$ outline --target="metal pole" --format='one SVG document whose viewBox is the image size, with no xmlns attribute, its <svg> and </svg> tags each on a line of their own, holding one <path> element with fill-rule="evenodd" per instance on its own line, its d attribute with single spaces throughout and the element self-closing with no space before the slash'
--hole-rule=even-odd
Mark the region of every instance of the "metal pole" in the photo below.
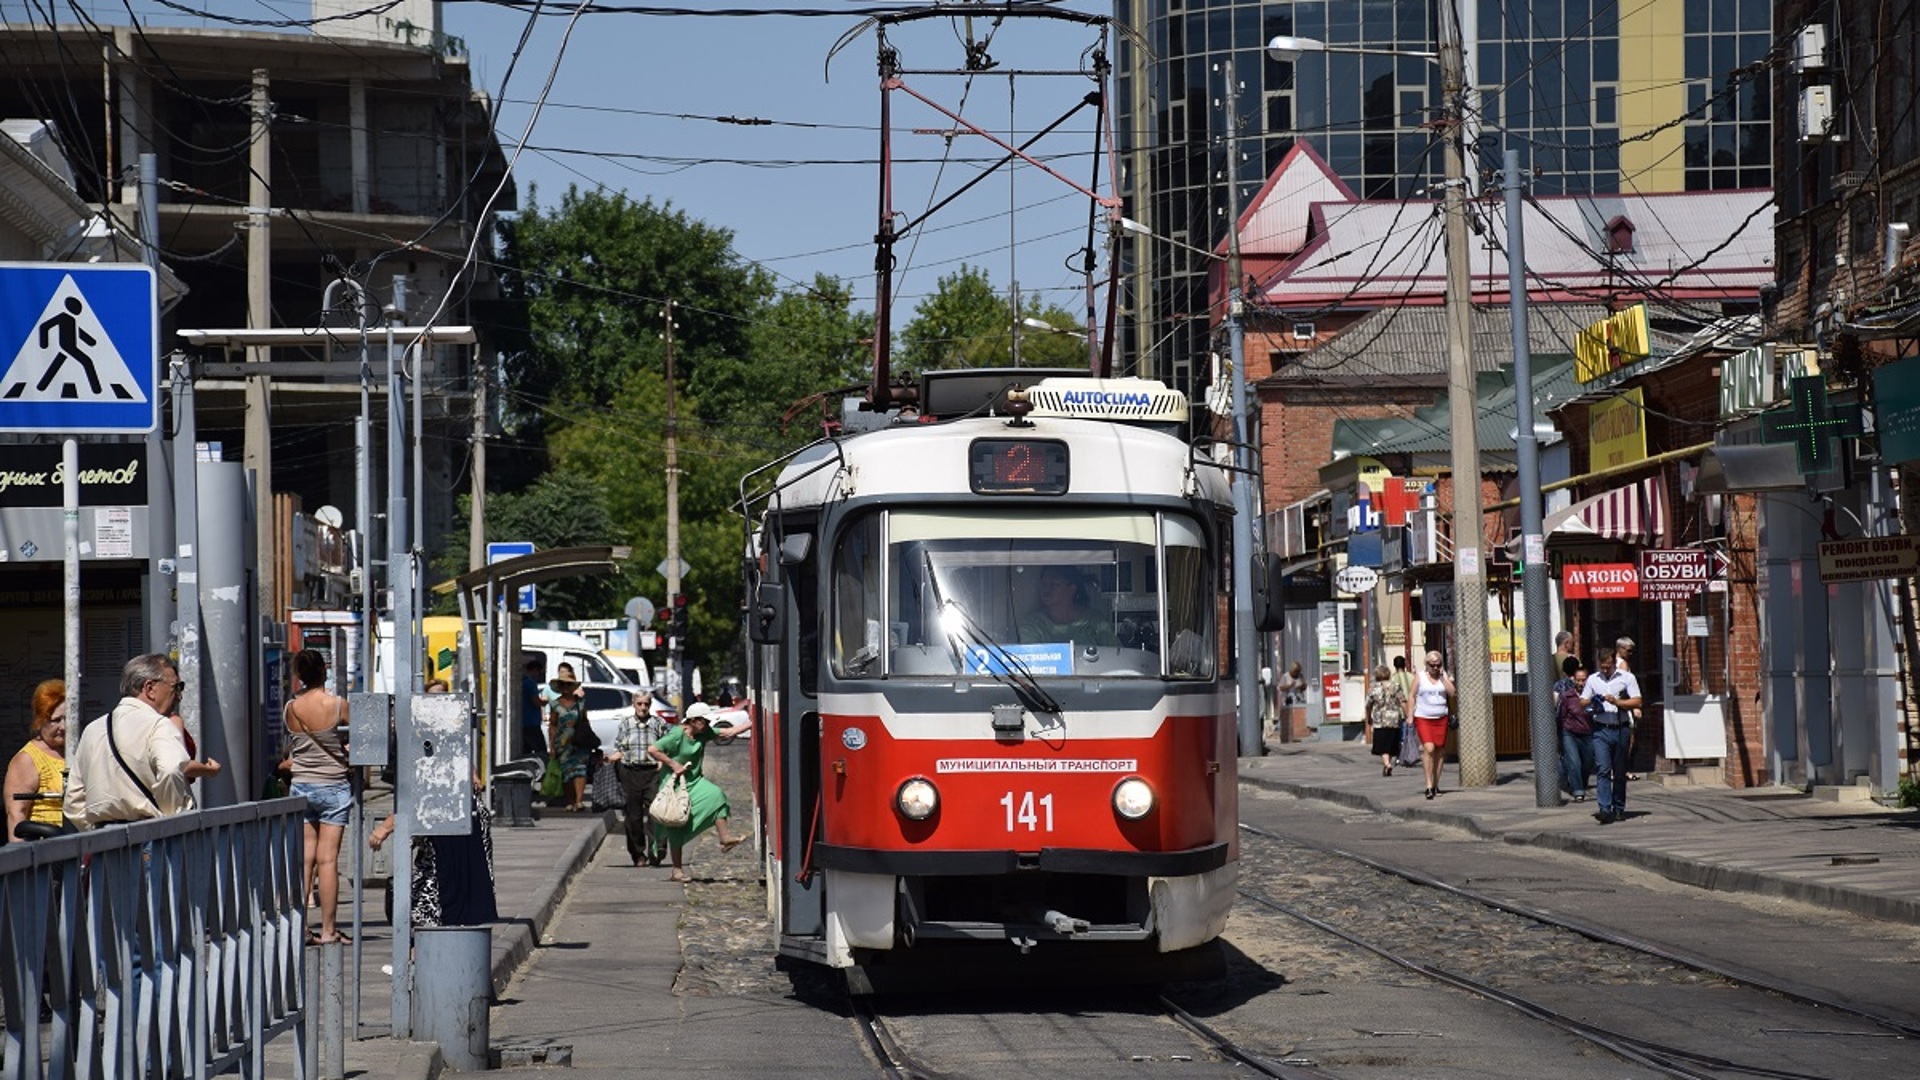
<svg viewBox="0 0 1920 1080">
<path fill-rule="evenodd" d="M 63 593 L 64 675 L 68 716 L 81 718 L 80 697 L 81 653 L 80 623 L 79 496 L 78 441 L 70 437 L 62 440 L 63 540 Z M 83 725 L 77 719 L 73 726 L 77 729 Z"/>
<path fill-rule="evenodd" d="M 393 327 L 388 324 L 386 347 L 388 395 L 387 451 L 388 479 L 388 580 L 393 614 L 391 691 L 398 738 L 405 747 L 413 735 L 411 711 L 415 655 L 412 571 L 408 535 L 409 514 L 406 481 L 407 400 L 397 359 Z M 395 767 L 392 893 L 394 910 L 391 1001 L 392 1037 L 403 1040 L 411 1038 L 411 953 L 412 835 L 409 808 L 413 785 L 408 769 Z M 405 277 L 395 276 L 391 312 L 404 317 L 406 301 Z"/>
<path fill-rule="evenodd" d="M 175 516 L 176 509 L 171 497 L 164 423 L 158 421 L 145 438 L 148 518 L 150 541 L 147 594 L 149 598 L 147 636 L 150 650 L 171 652 L 176 637 Z M 151 152 L 139 154 L 140 216 L 144 261 L 158 273 L 160 269 L 159 249 L 157 159 Z"/>
<path fill-rule="evenodd" d="M 1485 576 L 1482 563 L 1483 517 L 1476 405 L 1476 374 L 1471 348 L 1471 314 L 1466 177 L 1461 140 L 1463 69 L 1461 29 L 1449 4 L 1441 4 L 1443 27 L 1440 57 L 1446 115 L 1444 219 L 1447 267 L 1445 317 L 1448 332 L 1454 573 L 1456 606 L 1454 676 L 1457 690 L 1458 748 L 1462 786 L 1490 786 L 1495 779 Z"/>
<path fill-rule="evenodd" d="M 1234 110 L 1237 97 L 1232 62 L 1222 63 L 1225 85 L 1222 101 L 1228 112 L 1226 177 L 1228 210 L 1228 309 L 1226 319 L 1229 334 L 1234 441 L 1232 491 L 1235 513 L 1232 527 L 1233 549 L 1233 621 L 1238 749 L 1242 756 L 1258 756 L 1264 751 L 1258 682 L 1258 648 L 1254 626 L 1251 570 L 1255 554 L 1253 543 L 1253 468 L 1249 430 L 1249 392 L 1245 366 L 1241 253 L 1238 232 L 1239 203 L 1237 182 L 1239 119 Z"/>
<path fill-rule="evenodd" d="M 491 371 L 482 365 L 481 351 L 475 348 L 472 381 L 473 394 L 472 441 L 473 460 L 470 485 L 469 570 L 477 570 L 485 565 L 486 445 L 488 413 L 487 392 Z"/>
<path fill-rule="evenodd" d="M 177 674 L 182 683 L 178 711 L 198 743 L 205 745 L 201 719 L 203 646 L 199 592 L 197 421 L 195 412 L 193 375 L 188 358 L 177 352 L 171 356 L 170 373 L 173 386 L 174 423 L 172 498 L 175 520 L 178 649 Z"/>
<path fill-rule="evenodd" d="M 1532 379 L 1522 211 L 1522 186 L 1518 151 L 1506 149 L 1504 159 L 1509 281 L 1517 413 L 1516 449 L 1524 567 L 1523 588 L 1530 727 L 1537 807 L 1559 806 L 1560 761 L 1557 716 L 1551 687 L 1561 673 L 1545 669 L 1552 654 L 1549 636 L 1547 592 L 1549 587 L 1545 565 L 1538 441 L 1534 428 Z"/>
</svg>

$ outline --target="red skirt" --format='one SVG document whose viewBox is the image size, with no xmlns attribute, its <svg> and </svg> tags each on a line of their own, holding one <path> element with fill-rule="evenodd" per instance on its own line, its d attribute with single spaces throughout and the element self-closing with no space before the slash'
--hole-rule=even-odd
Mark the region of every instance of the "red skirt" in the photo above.
<svg viewBox="0 0 1920 1080">
<path fill-rule="evenodd" d="M 1442 716 L 1433 718 L 1423 717 L 1414 717 L 1414 724 L 1421 743 L 1441 746 L 1445 744 L 1448 731 L 1448 717 Z"/>
</svg>

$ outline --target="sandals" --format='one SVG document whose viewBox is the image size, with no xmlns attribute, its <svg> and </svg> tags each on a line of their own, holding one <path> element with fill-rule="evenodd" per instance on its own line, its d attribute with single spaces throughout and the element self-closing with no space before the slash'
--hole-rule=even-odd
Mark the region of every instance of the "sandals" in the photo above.
<svg viewBox="0 0 1920 1080">
<path fill-rule="evenodd" d="M 720 846 L 723 853 L 728 852 L 743 843 L 745 838 L 736 838 L 729 841 L 723 841 Z"/>
<path fill-rule="evenodd" d="M 344 932 L 337 930 L 332 938 L 323 938 L 318 931 L 311 931 L 307 934 L 306 941 L 308 945 L 316 946 L 334 943 L 347 944 L 352 944 L 352 939 L 350 935 Z"/>
</svg>

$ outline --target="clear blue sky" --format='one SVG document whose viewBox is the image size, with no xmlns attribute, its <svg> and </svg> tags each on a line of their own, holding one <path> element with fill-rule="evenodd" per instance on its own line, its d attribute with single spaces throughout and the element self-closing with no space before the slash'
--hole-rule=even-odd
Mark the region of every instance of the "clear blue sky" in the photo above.
<svg viewBox="0 0 1920 1080">
<path fill-rule="evenodd" d="M 527 145 L 516 168 L 523 207 L 536 186 L 540 204 L 553 206 L 569 184 L 598 185 L 673 206 L 735 233 L 737 251 L 788 278 L 806 281 L 818 270 L 853 280 L 858 307 L 871 307 L 878 196 L 878 114 L 874 34 L 868 29 L 825 67 L 834 42 L 861 22 L 856 18 L 722 18 L 585 14 L 560 54 L 570 4 L 556 0 L 537 24 L 498 108 L 497 132 L 508 148 L 519 142 L 541 88 L 558 57 L 558 76 Z M 1074 312 L 1085 305 L 1078 275 L 1065 265 L 1084 242 L 1087 199 L 1035 169 L 996 174 L 929 221 L 917 249 L 909 239 L 897 251 L 905 273 L 895 326 L 910 316 L 913 303 L 962 260 L 984 269 L 1003 291 L 1011 278 Z M 966 94 L 963 116 L 1004 136 L 1010 127 L 1027 133 L 1055 119 L 1091 88 L 1089 79 L 1017 78 L 1011 116 L 1005 75 L 974 78 L 908 76 L 908 83 L 951 109 Z M 496 94 L 528 18 L 523 11 L 463 1 L 444 6 L 445 30 L 466 40 L 477 82 Z M 1071 24 L 1031 21 L 1000 30 L 988 50 L 999 65 L 1077 70 L 1095 32 Z M 889 35 L 907 67 L 959 67 L 965 25 L 929 19 Z M 947 119 L 903 94 L 894 94 L 896 158 L 939 159 L 946 140 L 910 129 L 950 127 Z M 1084 187 L 1092 177 L 1092 111 L 1079 113 L 1041 147 L 1063 156 L 1060 171 Z M 896 206 L 914 217 L 936 191 L 937 166 L 902 164 L 895 173 Z M 951 191 L 975 175 L 991 146 L 975 136 L 958 138 L 937 190 Z M 766 118 L 773 126 L 741 126 L 692 117 Z M 1070 10 L 1103 11 L 1104 5 L 1072 0 Z M 716 9 L 709 0 L 682 5 Z M 993 30 L 981 19 L 976 37 Z"/>
</svg>

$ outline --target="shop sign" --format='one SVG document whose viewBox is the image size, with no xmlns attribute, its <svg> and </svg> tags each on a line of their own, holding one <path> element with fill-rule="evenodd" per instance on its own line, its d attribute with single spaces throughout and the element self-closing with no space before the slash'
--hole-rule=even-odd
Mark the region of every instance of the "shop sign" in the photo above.
<svg viewBox="0 0 1920 1080">
<path fill-rule="evenodd" d="M 1328 723 L 1338 723 L 1341 712 L 1341 692 L 1342 676 L 1338 673 L 1322 673 L 1322 680 L 1325 715 Z"/>
<path fill-rule="evenodd" d="M 1896 535 L 1819 543 L 1818 548 L 1821 581 L 1825 584 L 1842 583 L 1913 575 L 1920 570 L 1920 536 Z"/>
<path fill-rule="evenodd" d="M 1770 406 L 1774 399 L 1774 347 L 1769 344 L 1748 348 L 1722 360 L 1719 390 L 1721 419 L 1730 419 Z"/>
<path fill-rule="evenodd" d="M 1640 596 L 1640 584 L 1635 563 L 1571 564 L 1563 569 L 1563 598 L 1568 599 L 1631 599 Z"/>
<path fill-rule="evenodd" d="M 1641 389 L 1637 387 L 1593 406 L 1589 412 L 1590 438 L 1589 459 L 1592 469 L 1615 468 L 1644 460 L 1647 456 L 1644 395 Z"/>
<path fill-rule="evenodd" d="M 1651 602 L 1682 601 L 1690 599 L 1704 589 L 1712 576 L 1712 555 L 1704 549 L 1652 549 L 1639 551 L 1638 570 L 1641 600 Z"/>
<path fill-rule="evenodd" d="M 1336 586 L 1343 592 L 1357 594 L 1371 591 L 1378 584 L 1378 573 L 1370 567 L 1358 565 L 1348 565 L 1340 570 L 1335 579 Z"/>
<path fill-rule="evenodd" d="M 147 487 L 143 469 L 147 449 L 143 442 L 79 444 L 79 506 L 117 506 L 146 505 Z M 8 444 L 0 458 L 0 508 L 62 507 L 64 490 L 63 447 L 58 444 Z"/>
<path fill-rule="evenodd" d="M 1920 357 L 1911 357 L 1883 365 L 1874 372 L 1876 424 L 1883 463 L 1891 465 L 1920 459 Z"/>
<path fill-rule="evenodd" d="M 1578 331 L 1574 343 L 1576 381 L 1583 384 L 1645 359 L 1650 355 L 1647 313 L 1645 304 L 1637 304 Z"/>
<path fill-rule="evenodd" d="M 1447 583 L 1429 583 L 1422 586 L 1422 621 L 1426 623 L 1443 624 L 1455 622 L 1454 585 Z"/>
</svg>

